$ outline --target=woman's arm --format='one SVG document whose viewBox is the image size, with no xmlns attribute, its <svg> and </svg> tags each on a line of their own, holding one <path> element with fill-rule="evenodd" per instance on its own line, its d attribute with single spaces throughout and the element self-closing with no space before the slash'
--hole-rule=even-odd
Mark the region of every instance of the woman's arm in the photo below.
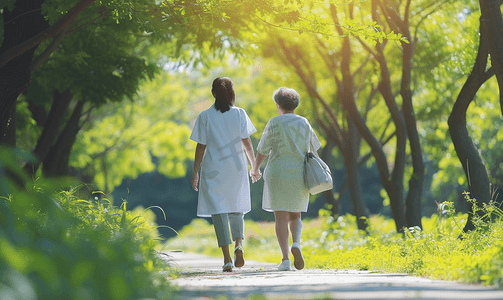
<svg viewBox="0 0 503 300">
<path fill-rule="evenodd" d="M 242 139 L 242 143 L 250 166 L 253 167 L 255 163 L 255 158 L 253 146 L 251 142 L 251 140 L 249 136 L 248 138 Z"/>
<path fill-rule="evenodd" d="M 254 182 L 258 181 L 262 175 L 260 171 L 260 167 L 263 162 L 267 156 L 268 155 L 264 155 L 257 151 L 257 155 L 255 159 L 255 164 L 254 164 L 250 173 Z"/>
<path fill-rule="evenodd" d="M 255 167 L 258 171 L 259 170 L 261 165 L 267 156 L 268 155 L 264 155 L 259 152 L 258 151 L 255 159 L 255 165 L 256 163 Z"/>
<path fill-rule="evenodd" d="M 196 147 L 195 154 L 194 168 L 192 178 L 191 184 L 193 189 L 198 192 L 198 187 L 197 189 L 199 177 L 198 173 L 202 160 L 206 147 L 207 146 L 199 143 L 198 143 Z"/>
</svg>

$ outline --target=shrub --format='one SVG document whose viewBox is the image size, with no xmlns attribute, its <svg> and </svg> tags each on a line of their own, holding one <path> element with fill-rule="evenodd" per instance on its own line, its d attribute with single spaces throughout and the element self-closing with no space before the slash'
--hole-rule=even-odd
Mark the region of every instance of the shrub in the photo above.
<svg viewBox="0 0 503 300">
<path fill-rule="evenodd" d="M 75 196 L 77 188 L 61 192 L 59 181 L 29 180 L 16 165 L 12 153 L 3 151 L 0 155 L 0 276 L 0 299 L 138 299 L 145 298 L 168 299 L 174 292 L 163 272 L 168 266 L 153 248 L 157 245 L 157 232 L 151 211 L 126 211 L 126 201 L 119 207 L 88 201 L 80 200 Z M 21 183 L 21 187 L 15 185 Z"/>
</svg>

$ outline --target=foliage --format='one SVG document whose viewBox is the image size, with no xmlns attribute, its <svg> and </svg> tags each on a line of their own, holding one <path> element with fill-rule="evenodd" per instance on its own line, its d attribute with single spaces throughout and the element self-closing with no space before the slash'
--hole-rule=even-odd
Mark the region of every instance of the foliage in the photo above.
<svg viewBox="0 0 503 300">
<path fill-rule="evenodd" d="M 1 151 L 0 170 L 0 275 L 2 279 L 0 286 L 0 299 L 7 299 L 136 299 L 145 298 L 168 299 L 173 296 L 174 290 L 167 282 L 164 271 L 168 266 L 153 248 L 157 245 L 157 232 L 152 211 L 140 209 L 133 211 L 126 210 L 126 201 L 119 207 L 110 206 L 106 201 L 100 203 L 90 200 L 80 200 L 76 195 L 80 186 L 76 186 L 68 191 L 61 190 L 60 186 L 69 184 L 61 181 L 28 180 L 16 166 L 16 160 L 11 152 Z M 16 188 L 16 183 L 24 182 L 24 188 L 20 189 Z"/>
<path fill-rule="evenodd" d="M 133 101 L 128 101 L 118 104 L 109 104 L 105 106 L 96 113 L 93 120 L 78 137 L 71 159 L 71 165 L 94 177 L 94 182 L 98 188 L 111 191 L 122 182 L 124 178 L 136 178 L 140 174 L 153 171 L 157 167 L 161 173 L 173 178 L 183 177 L 186 172 L 186 162 L 193 154 L 194 145 L 189 142 L 190 130 L 188 125 L 189 115 L 188 105 L 192 105 L 189 91 L 180 84 L 180 82 L 189 82 L 190 78 L 186 76 L 181 80 L 175 75 L 163 71 L 159 76 L 150 81 L 145 81 Z M 157 160 L 157 164 L 152 160 L 154 156 Z"/>
<path fill-rule="evenodd" d="M 374 22 L 367 20 L 358 19 L 344 20 L 335 24 L 330 16 L 323 14 L 323 10 L 331 3 L 344 9 L 349 5 L 355 5 L 352 1 L 347 2 L 341 1 L 330 2 L 296 1 L 286 0 L 270 1 L 271 4 L 265 5 L 260 2 L 251 0 L 240 1 L 246 10 L 255 12 L 257 21 L 254 25 L 258 27 L 272 27 L 301 34 L 305 33 L 312 34 L 316 34 L 325 37 L 358 36 L 366 38 L 373 41 L 385 39 L 395 41 L 400 44 L 409 42 L 401 34 L 397 34 L 392 31 L 387 33 L 382 31 L 380 25 Z M 361 2 L 368 5 L 365 0 Z"/>
<path fill-rule="evenodd" d="M 497 87 L 496 77 L 487 82 L 478 92 L 474 102 L 471 104 L 467 113 L 467 127 L 487 166 L 489 176 L 491 183 L 497 187 L 501 187 L 503 180 L 503 165 L 501 162 L 501 153 L 497 145 L 501 144 L 503 138 L 502 117 L 497 108 L 499 98 L 494 92 Z M 441 123 L 435 130 L 431 130 L 426 138 L 431 160 L 437 161 L 438 171 L 434 176 L 432 183 L 432 192 L 435 197 L 458 203 L 459 195 L 456 191 L 471 185 L 467 180 L 453 146 L 446 134 L 447 127 L 447 123 Z M 498 191 L 494 190 L 493 201 L 498 198 Z"/>
<path fill-rule="evenodd" d="M 438 213 L 422 220 L 424 229 L 414 228 L 407 228 L 404 234 L 397 234 L 393 220 L 380 216 L 371 216 L 368 220 L 368 232 L 358 231 L 354 216 L 348 215 L 333 219 L 328 211 L 321 210 L 319 219 L 304 221 L 302 240 L 302 246 L 307 268 L 348 269 L 370 270 L 381 272 L 399 272 L 436 279 L 452 280 L 465 282 L 503 285 L 503 211 L 492 203 L 483 208 L 483 217 L 475 217 L 476 229 L 460 236 L 467 215 L 455 212 L 452 202 L 440 203 Z M 247 221 L 245 225 L 245 234 L 244 247 L 247 258 L 258 261 L 277 262 L 282 258 L 275 236 L 273 223 Z M 185 250 L 220 256 L 212 228 L 206 221 L 194 220 L 192 224 L 182 228 L 179 237 L 168 240 L 166 246 L 171 247 L 179 247 Z M 465 192 L 465 199 L 471 203 L 476 202 Z"/>
<path fill-rule="evenodd" d="M 428 171 L 433 175 L 430 191 L 426 191 L 424 201 L 432 203 L 438 199 L 454 202 L 458 210 L 467 211 L 467 204 L 460 196 L 463 189 L 469 189 L 469 185 L 450 138 L 448 131 L 447 118 L 459 92 L 473 66 L 478 47 L 480 16 L 478 2 L 466 1 L 452 1 L 429 18 L 425 19 L 417 31 L 419 41 L 414 55 L 418 57 L 412 80 L 417 93 L 415 100 L 416 115 L 418 119 L 421 142 L 426 154 L 425 161 L 431 166 Z M 467 112 L 467 128 L 486 164 L 491 181 L 497 187 L 501 185 L 502 166 L 500 165 L 501 155 L 496 149 L 495 145 L 501 142 L 499 134 L 502 118 L 498 111 L 498 96 L 495 92 L 498 88 L 495 79 L 490 79 L 481 87 Z M 427 39 L 428 43 L 420 43 Z"/>
<path fill-rule="evenodd" d="M 69 88 L 75 99 L 90 102 L 95 106 L 99 106 L 110 101 L 114 102 L 121 101 L 125 98 L 132 98 L 137 91 L 139 83 L 143 78 L 152 78 L 157 70 L 155 63 L 148 58 L 135 52 L 147 37 L 136 29 L 123 23 L 115 24 L 106 19 L 95 25 L 87 26 L 66 37 L 59 46 L 57 51 L 53 52 L 49 60 L 42 65 L 33 75 L 33 80 L 28 89 L 27 97 L 35 103 L 41 105 L 52 103 L 54 88 L 61 92 Z"/>
<path fill-rule="evenodd" d="M 463 188 L 468 189 L 468 183 L 455 152 L 448 133 L 447 118 L 461 86 L 471 69 L 477 50 L 480 15 L 477 4 L 469 1 L 419 1 L 411 4 L 411 30 L 417 39 L 415 45 L 411 85 L 421 145 L 424 150 L 424 159 L 428 169 L 422 202 L 422 211 L 430 213 L 435 210 L 435 199 L 442 199 L 455 202 L 460 211 L 466 211 L 464 203 L 459 196 Z M 340 120 L 344 120 L 344 115 L 336 100 L 338 96 L 335 74 L 341 57 L 338 53 L 340 46 L 340 38 L 321 38 L 313 34 L 298 34 L 270 28 L 257 35 L 257 44 L 264 57 L 263 66 L 274 65 L 263 74 L 266 81 L 285 83 L 301 91 L 301 95 L 315 106 L 315 98 L 302 90 L 305 84 L 293 78 L 295 63 L 303 70 L 309 83 L 317 88 L 318 93 L 331 104 Z M 500 186 L 502 170 L 501 155 L 494 146 L 500 144 L 501 118 L 498 112 L 496 79 L 488 82 L 477 95 L 477 99 L 469 110 L 469 129 L 487 164 L 492 184 Z M 351 59 L 355 76 L 355 83 L 361 90 L 357 92 L 357 103 L 361 111 L 366 111 L 366 107 L 370 107 L 366 120 L 369 128 L 378 137 L 386 127 L 384 138 L 396 131 L 392 122 L 388 127 L 389 114 L 381 97 L 377 97 L 367 106 L 367 100 L 373 87 L 377 87 L 379 70 L 374 63 L 364 63 L 369 60 L 367 53 L 355 39 L 351 39 L 352 47 L 357 49 Z M 400 47 L 388 42 L 385 53 L 389 66 L 393 90 L 399 94 L 402 65 Z M 393 138 L 384 148 L 389 162 L 393 161 L 395 152 L 395 142 Z M 361 156 L 370 152 L 366 143 L 361 143 Z M 278 39 L 283 39 L 287 50 L 283 52 L 278 45 Z M 410 158 L 405 169 L 406 178 L 411 172 Z M 354 4 L 364 9 L 369 5 L 368 1 Z M 294 63 L 286 60 L 287 53 L 294 58 Z M 372 158 L 367 161 L 368 168 L 376 161 Z M 320 15 L 326 12 L 318 7 L 317 11 Z M 323 114 L 324 109 L 318 108 L 318 115 Z M 341 4 L 338 8 L 344 12 L 345 6 Z M 274 77 L 273 73 L 281 73 L 281 77 Z M 364 13 L 362 18 L 369 18 L 368 14 Z M 317 111 L 315 107 L 311 109 L 314 115 Z M 334 155 L 338 157 L 338 151 L 334 151 Z"/>
</svg>

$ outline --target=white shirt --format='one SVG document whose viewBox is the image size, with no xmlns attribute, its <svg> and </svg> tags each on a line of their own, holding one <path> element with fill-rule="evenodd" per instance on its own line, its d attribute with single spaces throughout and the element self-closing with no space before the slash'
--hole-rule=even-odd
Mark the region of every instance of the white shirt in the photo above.
<svg viewBox="0 0 503 300">
<path fill-rule="evenodd" d="M 202 112 L 197 119 L 190 139 L 196 142 L 207 146 L 202 160 L 199 187 L 197 215 L 201 217 L 208 217 L 215 214 L 237 212 L 248 213 L 251 209 L 250 188 L 247 159 L 243 149 L 241 140 L 250 137 L 256 130 L 244 109 L 232 106 L 229 111 L 222 113 L 213 106 Z"/>
</svg>

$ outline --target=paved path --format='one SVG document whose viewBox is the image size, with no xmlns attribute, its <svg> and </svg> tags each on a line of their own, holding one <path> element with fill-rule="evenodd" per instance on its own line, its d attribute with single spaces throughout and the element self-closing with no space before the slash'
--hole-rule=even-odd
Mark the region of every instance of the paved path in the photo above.
<svg viewBox="0 0 503 300">
<path fill-rule="evenodd" d="M 180 268 L 181 276 L 172 282 L 181 288 L 179 299 L 188 299 L 192 300 L 201 299 L 209 300 L 223 295 L 230 299 L 248 299 L 253 295 L 263 295 L 270 299 L 428 299 L 432 300 L 437 299 L 503 299 L 503 290 L 488 287 L 427 279 L 400 274 L 379 274 L 368 271 L 340 270 L 308 270 L 281 272 L 277 270 L 275 264 L 246 261 L 245 266 L 230 273 L 221 272 L 222 259 L 213 258 L 181 252 L 168 252 L 172 264 Z"/>
</svg>

